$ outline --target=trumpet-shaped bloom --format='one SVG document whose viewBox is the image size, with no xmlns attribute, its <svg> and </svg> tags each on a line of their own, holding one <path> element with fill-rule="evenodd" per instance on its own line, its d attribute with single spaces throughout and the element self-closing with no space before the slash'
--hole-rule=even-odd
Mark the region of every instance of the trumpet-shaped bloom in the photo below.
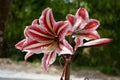
<svg viewBox="0 0 120 80">
<path fill-rule="evenodd" d="M 80 8 L 80 10 L 79 8 L 76 14 L 77 15 L 68 14 L 67 17 L 66 17 L 70 24 L 70 28 L 72 28 L 66 33 L 72 35 L 76 38 L 75 39 L 76 44 L 75 49 L 76 49 L 81 46 L 82 46 L 83 42 L 83 39 L 89 40 L 92 39 L 99 39 L 99 35 L 96 30 L 98 28 L 99 24 L 100 24 L 98 20 L 93 19 L 89 19 L 89 16 L 87 10 L 84 8 Z"/>
<path fill-rule="evenodd" d="M 35 53 L 37 54 L 41 53 L 45 53 L 44 54 L 42 61 L 43 66 L 46 71 L 48 67 L 48 66 L 54 62 L 56 58 L 57 53 L 58 55 L 67 54 L 73 54 L 73 50 L 69 43 L 65 40 L 65 36 L 67 31 L 68 31 L 69 27 L 68 26 L 68 22 L 64 21 L 66 22 L 61 21 L 57 22 L 54 20 L 52 10 L 50 8 L 46 8 L 42 13 L 41 17 L 39 19 L 35 19 L 32 23 L 32 25 L 26 27 L 24 33 L 25 37 L 26 38 L 15 45 L 16 48 L 26 52 L 28 53 L 25 56 L 25 60 L 28 60 L 26 59 Z M 39 21 L 39 25 L 38 23 Z"/>
</svg>

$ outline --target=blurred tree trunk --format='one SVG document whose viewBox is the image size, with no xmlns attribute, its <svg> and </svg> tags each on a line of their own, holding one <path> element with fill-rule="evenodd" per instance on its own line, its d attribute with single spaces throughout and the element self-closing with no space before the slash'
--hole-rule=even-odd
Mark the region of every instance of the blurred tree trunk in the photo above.
<svg viewBox="0 0 120 80">
<path fill-rule="evenodd" d="M 11 0 L 0 0 L 0 57 L 4 57 L 3 52 L 4 50 L 3 49 L 4 35 L 5 30 L 6 26 L 7 18 L 10 6 Z"/>
<path fill-rule="evenodd" d="M 76 8 L 79 9 L 80 7 L 80 0 L 77 0 L 76 4 Z"/>
</svg>

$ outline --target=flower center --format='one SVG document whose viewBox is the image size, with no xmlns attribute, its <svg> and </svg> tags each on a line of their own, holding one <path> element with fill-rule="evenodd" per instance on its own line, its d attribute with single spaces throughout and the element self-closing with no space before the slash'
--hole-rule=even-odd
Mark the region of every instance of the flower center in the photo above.
<svg viewBox="0 0 120 80">
<path fill-rule="evenodd" d="M 59 37 L 57 36 L 55 36 L 54 39 L 55 42 L 59 42 Z"/>
</svg>

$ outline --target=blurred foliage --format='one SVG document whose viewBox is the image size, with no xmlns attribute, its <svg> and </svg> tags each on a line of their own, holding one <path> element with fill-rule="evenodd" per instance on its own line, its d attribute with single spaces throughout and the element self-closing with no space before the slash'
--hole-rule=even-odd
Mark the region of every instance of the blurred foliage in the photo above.
<svg viewBox="0 0 120 80">
<path fill-rule="evenodd" d="M 72 65 L 80 67 L 83 66 L 94 67 L 99 69 L 104 72 L 109 73 L 110 69 L 114 74 L 115 72 L 115 70 L 120 70 L 120 36 L 119 38 L 120 32 L 119 30 L 120 24 L 119 25 L 120 19 L 120 2 L 119 0 L 77 0 L 73 0 L 73 2 L 68 4 L 64 3 L 64 0 L 19 0 L 13 0 L 11 7 L 11 8 L 8 19 L 8 23 L 5 35 L 5 46 L 3 47 L 6 47 L 5 54 L 6 56 L 11 58 L 15 60 L 23 60 L 25 53 L 15 49 L 14 46 L 16 43 L 24 38 L 24 34 L 23 33 L 26 26 L 31 24 L 32 20 L 33 20 L 40 17 L 42 11 L 47 7 L 51 7 L 53 9 L 53 13 L 55 18 L 55 20 L 65 20 L 66 15 L 69 13 L 75 14 L 78 7 L 78 6 L 83 7 L 84 7 L 88 10 L 90 17 L 91 18 L 99 20 L 101 24 L 99 28 L 97 29 L 101 37 L 105 37 L 112 38 L 113 40 L 113 42 L 108 45 L 102 47 L 96 48 L 90 48 L 87 54 L 83 49 L 79 49 L 76 54 L 76 55 Z M 36 58 L 37 60 L 39 59 L 40 61 L 43 55 L 35 55 L 29 58 L 30 61 L 34 61 Z M 56 62 L 60 62 L 58 58 Z M 76 3 L 79 2 L 80 1 L 80 3 Z"/>
</svg>

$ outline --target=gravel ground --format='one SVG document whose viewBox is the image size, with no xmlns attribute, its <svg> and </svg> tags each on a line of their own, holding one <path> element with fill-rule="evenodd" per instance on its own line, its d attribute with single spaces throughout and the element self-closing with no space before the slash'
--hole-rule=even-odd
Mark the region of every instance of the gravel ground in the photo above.
<svg viewBox="0 0 120 80">
<path fill-rule="evenodd" d="M 49 69 L 46 73 L 43 69 L 40 63 L 32 63 L 21 61 L 23 62 L 19 61 L 21 62 L 16 62 L 9 59 L 0 59 L 0 80 L 59 80 L 60 76 L 61 76 L 63 67 L 61 66 L 53 66 L 53 65 L 49 67 Z M 88 80 L 120 80 L 120 76 L 109 76 L 104 74 L 97 70 L 82 70 L 78 71 L 71 71 L 71 80 L 85 80 L 82 78 L 87 77 L 90 79 Z"/>
</svg>

